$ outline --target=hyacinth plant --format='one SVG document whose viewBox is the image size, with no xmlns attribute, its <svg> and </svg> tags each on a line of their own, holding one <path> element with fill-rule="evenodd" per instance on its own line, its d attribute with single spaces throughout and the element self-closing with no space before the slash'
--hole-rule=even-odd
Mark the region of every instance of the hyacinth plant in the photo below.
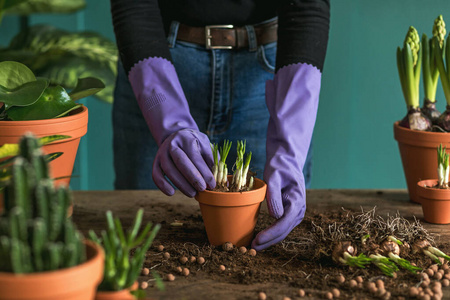
<svg viewBox="0 0 450 300">
<path fill-rule="evenodd" d="M 437 172 L 438 170 L 438 188 L 444 189 L 448 189 L 449 188 L 448 184 L 449 180 L 449 155 L 446 151 L 446 147 L 442 148 L 442 144 L 437 148 L 438 167 Z"/>
<path fill-rule="evenodd" d="M 432 38 L 433 48 L 436 65 L 439 72 L 443 89 L 447 104 L 446 111 L 442 113 L 437 121 L 437 125 L 445 131 L 450 132 L 450 65 L 450 48 L 447 46 L 449 41 L 449 37 L 448 35 L 445 41 L 441 35 L 446 33 L 441 31 L 441 34 Z"/>
<path fill-rule="evenodd" d="M 246 141 L 237 141 L 237 156 L 236 161 L 233 166 L 233 175 L 230 186 L 228 183 L 228 168 L 226 162 L 232 144 L 231 141 L 225 140 L 222 147 L 217 144 L 211 144 L 214 160 L 214 165 L 212 169 L 213 174 L 216 181 L 216 186 L 214 190 L 221 191 L 239 192 L 252 190 L 254 181 L 253 176 L 248 177 L 250 163 L 252 154 L 250 151 L 245 157 Z"/>
<path fill-rule="evenodd" d="M 431 129 L 431 121 L 421 111 L 419 104 L 419 89 L 421 69 L 422 59 L 422 52 L 420 39 L 417 30 L 412 26 L 410 26 L 405 38 L 403 45 L 403 48 L 398 47 L 397 52 L 397 63 L 400 81 L 407 108 L 407 114 L 400 123 L 400 126 L 416 130 L 426 131 Z"/>
<path fill-rule="evenodd" d="M 425 96 L 422 112 L 431 120 L 433 124 L 436 124 L 441 114 L 436 108 L 436 93 L 439 76 L 439 71 L 436 64 L 435 56 L 437 53 L 433 48 L 437 46 L 433 43 L 433 38 L 437 39 L 439 47 L 443 49 L 446 32 L 445 23 L 441 14 L 434 21 L 432 33 L 434 37 L 429 39 L 425 33 L 422 36 L 422 50 L 423 52 L 422 57 L 423 79 L 424 92 Z"/>
</svg>

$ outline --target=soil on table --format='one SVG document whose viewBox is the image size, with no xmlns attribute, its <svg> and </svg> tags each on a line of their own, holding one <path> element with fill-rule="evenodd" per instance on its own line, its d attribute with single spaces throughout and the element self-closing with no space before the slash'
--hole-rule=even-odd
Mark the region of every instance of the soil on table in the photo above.
<svg viewBox="0 0 450 300">
<path fill-rule="evenodd" d="M 385 288 L 390 294 L 390 299 L 420 299 L 409 297 L 409 288 L 422 285 L 420 274 L 412 274 L 405 270 L 398 271 L 395 278 L 386 277 L 378 268 L 371 265 L 364 269 L 338 265 L 326 256 L 316 260 L 306 256 L 299 242 L 306 237 L 313 224 L 339 222 L 347 212 L 342 209 L 322 209 L 318 211 L 308 208 L 303 222 L 292 231 L 284 241 L 252 256 L 249 251 L 242 253 L 235 247 L 229 251 L 209 245 L 198 204 L 186 205 L 168 200 L 153 202 L 145 197 L 134 201 L 133 205 L 123 204 L 116 209 L 115 215 L 120 217 L 125 228 L 131 226 L 137 207 L 145 207 L 145 219 L 163 225 L 147 255 L 144 267 L 150 268 L 150 275 L 139 276 L 139 282 L 148 281 L 147 295 L 153 299 L 257 299 L 260 292 L 266 293 L 266 299 L 283 300 L 285 296 L 291 299 L 327 299 L 327 293 L 335 289 L 340 290 L 340 296 L 332 299 L 384 299 L 388 297 L 370 293 L 366 287 L 367 282 L 383 281 Z M 91 207 L 96 205 L 92 204 L 83 207 L 75 206 L 74 217 L 80 230 L 86 233 L 88 229 L 93 228 L 97 230 L 106 226 L 104 211 Z M 274 219 L 269 216 L 263 203 L 256 230 L 259 232 L 273 223 Z M 430 258 L 419 255 L 407 258 L 416 265 L 425 269 L 435 264 Z M 168 274 L 176 276 L 173 281 L 164 280 L 165 291 L 158 290 L 152 275 L 153 270 L 165 280 Z M 436 247 L 450 254 L 450 242 L 435 236 Z M 450 287 L 443 287 L 444 299 L 450 299 Z M 362 279 L 363 283 L 353 287 L 349 287 L 349 281 Z M 189 269 L 189 276 L 184 276 L 178 269 Z M 303 297 L 298 296 L 300 288 L 307 294 Z M 198 264 L 200 256 L 206 260 L 203 264 Z M 344 283 L 338 282 L 341 274 L 345 279 Z M 187 257 L 185 264 L 180 261 L 181 257 Z M 409 214 L 408 220 L 414 223 L 414 218 Z M 450 271 L 442 271 L 447 278 Z M 157 248 L 161 245 L 165 246 L 163 250 Z M 191 257 L 195 257 L 195 262 L 190 261 Z M 432 283 L 439 280 L 431 278 Z M 226 270 L 221 269 L 222 264 Z"/>
<path fill-rule="evenodd" d="M 313 260 L 300 253 L 301 246 L 297 242 L 305 237 L 312 228 L 311 224 L 339 222 L 347 212 L 342 211 L 323 213 L 309 211 L 301 225 L 294 229 L 285 241 L 266 250 L 258 252 L 254 257 L 249 252 L 243 253 L 236 247 L 228 251 L 224 250 L 222 246 L 212 246 L 208 244 L 201 215 L 192 215 L 168 224 L 163 222 L 164 228 L 159 234 L 148 254 L 144 266 L 157 272 L 165 281 L 166 289 L 170 290 L 172 285 L 177 281 L 186 281 L 193 285 L 205 278 L 215 282 L 248 286 L 254 292 L 249 295 L 245 295 L 239 290 L 229 290 L 229 299 L 258 299 L 259 292 L 264 292 L 268 299 L 282 299 L 286 297 L 293 299 L 300 298 L 299 290 L 303 289 L 307 295 L 303 299 L 327 299 L 327 293 L 339 288 L 340 294 L 339 299 L 413 299 L 408 296 L 410 287 L 414 286 L 419 287 L 421 283 L 420 274 L 412 274 L 405 270 L 401 270 L 396 273 L 396 278 L 387 277 L 377 268 L 371 265 L 364 269 L 337 265 L 331 258 L 323 257 L 317 260 Z M 370 293 L 366 287 L 368 281 L 376 282 L 379 278 L 384 282 L 385 290 L 391 294 L 382 295 Z M 434 264 L 432 260 L 422 255 L 408 256 L 408 260 L 425 269 Z M 270 225 L 273 221 L 266 212 L 261 214 L 257 228 L 257 232 Z M 446 253 L 450 253 L 450 244 L 437 241 L 437 246 Z M 350 287 L 349 281 L 353 280 L 364 280 L 355 287 Z M 189 269 L 189 276 L 184 276 L 179 272 L 185 268 Z M 175 275 L 175 281 L 167 282 L 167 274 Z M 199 264 L 199 257 L 205 258 L 205 264 Z M 208 289 L 208 286 L 200 285 L 198 289 Z M 341 274 L 345 279 L 344 283 L 339 282 Z M 163 253 L 169 253 L 170 258 L 165 258 Z M 280 285 L 286 288 L 279 290 Z M 188 262 L 183 262 L 182 256 Z M 142 277 L 142 281 L 148 278 Z M 148 282 L 152 285 L 152 279 Z M 164 247 L 162 251 L 160 244 Z"/>
</svg>

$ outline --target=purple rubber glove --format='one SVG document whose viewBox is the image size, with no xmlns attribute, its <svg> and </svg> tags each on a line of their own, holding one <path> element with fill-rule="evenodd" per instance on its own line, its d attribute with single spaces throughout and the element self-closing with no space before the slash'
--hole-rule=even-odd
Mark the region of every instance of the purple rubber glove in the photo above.
<svg viewBox="0 0 450 300">
<path fill-rule="evenodd" d="M 175 191 L 166 178 L 170 179 L 175 186 L 188 197 L 194 197 L 197 191 L 204 191 L 207 187 L 214 188 L 216 183 L 211 168 L 214 163 L 209 139 L 206 135 L 200 132 L 189 111 L 188 105 L 173 64 L 165 59 L 157 57 L 150 57 L 134 65 L 130 71 L 128 77 L 141 110 L 149 128 L 159 147 L 153 166 L 152 176 L 155 183 L 161 191 L 168 195 L 173 195 Z"/>
<path fill-rule="evenodd" d="M 266 151 L 267 159 L 264 172 L 264 179 L 268 184 L 266 199 L 270 215 L 277 219 L 274 224 L 258 234 L 252 243 L 252 247 L 258 251 L 266 248 L 283 240 L 303 219 L 306 209 L 304 176 L 302 172 L 311 140 L 315 123 L 318 106 L 321 77 L 321 71 L 312 65 L 302 63 L 289 65 L 280 69 L 276 74 L 273 80 L 266 81 L 266 102 L 270 115 L 267 134 Z"/>
</svg>

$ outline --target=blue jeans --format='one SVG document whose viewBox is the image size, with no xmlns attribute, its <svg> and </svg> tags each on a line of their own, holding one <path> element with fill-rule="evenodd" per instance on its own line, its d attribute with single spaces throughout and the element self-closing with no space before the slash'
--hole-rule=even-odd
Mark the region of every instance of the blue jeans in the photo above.
<svg viewBox="0 0 450 300">
<path fill-rule="evenodd" d="M 168 38 L 172 59 L 189 105 L 191 114 L 202 132 L 206 133 L 212 143 L 222 144 L 224 139 L 231 140 L 233 144 L 227 161 L 230 172 L 236 157 L 235 149 L 237 140 L 246 140 L 247 146 L 246 152 L 253 152 L 250 167 L 257 177 L 262 178 L 266 157 L 265 148 L 267 127 L 269 115 L 265 102 L 265 82 L 273 78 L 275 66 L 276 43 L 257 46 L 254 37 L 253 26 L 247 26 L 249 37 L 249 49 L 237 50 L 209 50 L 202 46 L 176 40 L 179 22 L 173 22 Z M 113 116 L 114 163 L 115 173 L 114 189 L 157 189 L 152 179 L 152 164 L 158 148 L 141 113 L 126 74 L 119 60 L 118 75 L 114 93 Z M 310 147 L 304 168 L 305 184 L 309 188 L 311 176 L 312 152 Z"/>
</svg>

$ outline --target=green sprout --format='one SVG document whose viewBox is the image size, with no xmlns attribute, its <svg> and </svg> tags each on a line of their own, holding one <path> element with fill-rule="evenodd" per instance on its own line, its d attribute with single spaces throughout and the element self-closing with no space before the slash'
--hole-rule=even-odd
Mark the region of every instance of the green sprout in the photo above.
<svg viewBox="0 0 450 300">
<path fill-rule="evenodd" d="M 432 50 L 434 53 L 435 62 L 441 78 L 441 81 L 444 93 L 446 99 L 447 105 L 450 105 L 450 69 L 449 65 L 450 61 L 450 47 L 447 47 L 449 41 L 449 37 L 448 35 L 446 41 L 444 41 L 445 30 L 441 30 L 437 36 L 433 36 L 432 41 L 432 46 L 433 44 Z"/>
<path fill-rule="evenodd" d="M 416 29 L 412 26 L 410 26 L 403 44 L 403 49 L 399 47 L 397 49 L 397 65 L 402 89 L 408 110 L 412 108 L 416 109 L 419 108 L 419 88 L 421 67 L 422 55 L 420 39 Z"/>
<path fill-rule="evenodd" d="M 212 144 L 211 147 L 213 153 L 214 161 L 213 171 L 214 177 L 216 181 L 216 189 L 224 188 L 222 189 L 228 189 L 227 185 L 227 181 L 228 169 L 226 163 L 226 159 L 228 155 L 231 148 L 232 142 L 228 140 L 224 140 L 223 146 L 221 148 L 216 144 Z M 220 161 L 219 159 L 220 156 Z"/>
<path fill-rule="evenodd" d="M 231 187 L 231 191 L 236 191 L 250 190 L 253 185 L 253 178 L 251 175 L 249 184 L 247 189 L 247 176 L 249 169 L 249 165 L 251 160 L 252 152 L 248 153 L 244 160 L 245 153 L 246 147 L 246 141 L 237 141 L 237 158 L 234 166 L 235 168 L 232 180 Z"/>
<path fill-rule="evenodd" d="M 378 254 L 373 254 L 369 256 L 372 260 L 372 263 L 382 271 L 386 276 L 393 277 L 395 272 L 399 270 L 395 263 L 390 260 L 386 257 L 382 255 Z"/>
<path fill-rule="evenodd" d="M 438 166 L 438 172 L 439 188 L 448 188 L 449 176 L 449 155 L 446 151 L 446 147 L 442 148 L 442 144 L 440 144 L 437 150 Z"/>
</svg>

